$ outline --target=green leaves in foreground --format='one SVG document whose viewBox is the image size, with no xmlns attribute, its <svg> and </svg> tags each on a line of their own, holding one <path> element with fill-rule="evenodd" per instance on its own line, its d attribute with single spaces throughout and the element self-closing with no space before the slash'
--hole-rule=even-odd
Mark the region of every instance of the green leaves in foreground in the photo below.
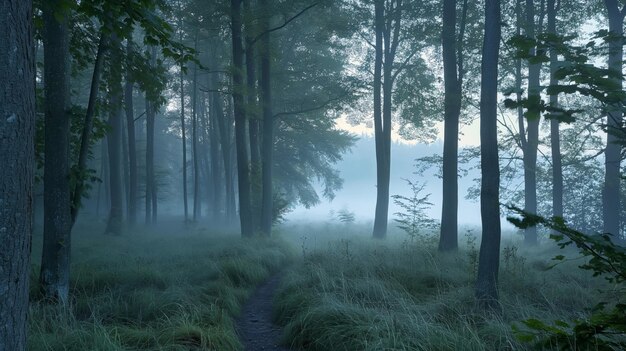
<svg viewBox="0 0 626 351">
<path fill-rule="evenodd" d="M 586 320 L 575 320 L 571 322 L 555 321 L 551 324 L 537 319 L 529 319 L 522 322 L 525 328 L 513 327 L 514 332 L 520 341 L 534 343 L 536 347 L 566 350 L 621 350 L 626 349 L 626 304 L 616 301 L 610 303 L 602 302 L 590 310 L 591 314 Z M 577 247 L 581 255 L 587 258 L 586 262 L 578 267 L 593 272 L 593 276 L 602 276 L 611 283 L 616 284 L 615 289 L 622 293 L 626 291 L 625 287 L 626 277 L 626 249 L 613 243 L 610 234 L 592 235 L 587 235 L 569 227 L 562 218 L 557 217 L 549 219 L 525 212 L 521 209 L 514 206 L 506 206 L 511 210 L 522 217 L 507 217 L 512 224 L 520 228 L 541 225 L 552 230 L 550 238 L 556 242 L 561 249 L 573 244 Z M 557 255 L 553 260 L 560 261 L 565 260 L 565 255 Z"/>
</svg>

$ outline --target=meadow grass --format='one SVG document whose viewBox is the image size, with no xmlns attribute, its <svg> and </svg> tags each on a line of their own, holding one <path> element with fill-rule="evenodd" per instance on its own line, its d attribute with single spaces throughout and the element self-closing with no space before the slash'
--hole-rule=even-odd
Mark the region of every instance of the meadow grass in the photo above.
<svg viewBox="0 0 626 351">
<path fill-rule="evenodd" d="M 68 306 L 54 306 L 41 301 L 36 284 L 41 243 L 41 238 L 36 236 L 34 242 L 30 317 L 29 350 L 98 350 L 102 351 L 127 350 L 242 350 L 234 325 L 234 319 L 242 304 L 257 285 L 281 269 L 294 255 L 285 243 L 279 240 L 259 239 L 242 239 L 236 234 L 216 234 L 198 228 L 191 230 L 175 230 L 166 234 L 161 230 L 144 230 L 117 237 L 100 235 L 101 230 L 92 229 L 91 234 L 79 229 L 72 244 L 73 260 L 71 271 L 71 296 Z"/>
<path fill-rule="evenodd" d="M 436 241 L 426 236 L 418 242 L 410 242 L 395 231 L 385 241 L 370 239 L 368 227 L 362 227 L 361 235 L 354 226 L 324 224 L 291 226 L 283 229 L 300 248 L 302 259 L 289 270 L 282 282 L 275 305 L 275 319 L 285 327 L 284 344 L 309 350 L 515 350 L 532 349 L 533 345 L 520 343 L 512 331 L 512 325 L 521 326 L 522 319 L 537 318 L 547 322 L 584 318 L 588 315 L 586 308 L 592 306 L 602 298 L 598 292 L 598 287 L 609 288 L 603 280 L 577 268 L 581 261 L 565 263 L 550 269 L 552 256 L 564 253 L 548 243 L 531 251 L 521 249 L 521 237 L 513 235 L 505 237 L 502 246 L 499 291 L 503 314 L 484 313 L 475 303 L 474 290 L 479 242 L 473 235 L 459 237 L 463 246 L 457 254 L 439 254 L 436 249 Z"/>
</svg>

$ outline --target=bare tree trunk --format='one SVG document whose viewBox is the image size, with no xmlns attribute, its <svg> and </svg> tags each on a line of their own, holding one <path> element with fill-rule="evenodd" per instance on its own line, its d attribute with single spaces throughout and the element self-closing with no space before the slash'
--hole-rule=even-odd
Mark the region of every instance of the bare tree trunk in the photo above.
<svg viewBox="0 0 626 351">
<path fill-rule="evenodd" d="M 0 3 L 0 33 L 4 33 L 0 45 L 0 80 L 5 87 L 12 87 L 0 94 L 0 166 L 0 198 L 2 202 L 0 209 L 0 287 L 0 349 L 9 351 L 26 351 L 28 301 L 32 226 L 32 205 L 35 162 L 34 157 L 35 107 L 35 63 L 33 54 L 32 1 L 16 0 L 7 0 Z"/>
<path fill-rule="evenodd" d="M 197 109 L 197 89 L 198 69 L 197 64 L 194 64 L 193 73 L 192 110 L 192 143 L 193 177 L 194 190 L 193 205 L 193 221 L 196 222 L 201 215 L 201 208 L 199 188 L 200 188 L 199 182 L 198 143 L 198 137 L 197 126 L 198 122 Z M 197 50 L 198 36 L 197 30 L 196 29 L 195 40 L 195 44 L 194 49 Z"/>
<path fill-rule="evenodd" d="M 138 191 L 137 159 L 136 142 L 133 99 L 133 89 L 134 81 L 131 69 L 127 67 L 126 77 L 124 102 L 126 118 L 126 128 L 128 136 L 128 151 L 129 173 L 129 186 L 128 217 L 128 221 L 131 226 L 136 224 L 137 211 Z M 127 46 L 127 57 L 130 58 L 134 55 L 132 40 L 128 39 Z"/>
<path fill-rule="evenodd" d="M 272 108 L 271 75 L 271 61 L 270 56 L 271 42 L 270 33 L 267 33 L 262 37 L 260 58 L 261 62 L 261 75 L 260 79 L 261 101 L 263 112 L 262 159 L 262 203 L 260 227 L 261 233 L 266 236 L 271 236 L 273 217 L 273 181 L 272 176 L 273 172 L 274 126 L 274 118 Z M 266 15 L 263 24 L 263 30 L 269 30 L 269 19 L 267 15 L 272 12 L 267 0 L 260 0 L 260 6 Z"/>
<path fill-rule="evenodd" d="M 68 13 L 59 12 L 61 0 L 54 0 L 45 3 L 43 7 L 44 30 L 43 34 L 44 50 L 45 130 L 44 202 L 44 236 L 40 277 L 40 286 L 44 297 L 52 301 L 66 304 L 69 292 L 71 239 L 72 220 L 71 215 L 69 149 L 70 119 L 69 110 L 70 104 L 69 33 L 68 24 Z"/>
<path fill-rule="evenodd" d="M 608 115 L 607 120 L 607 144 L 605 150 L 605 179 L 603 193 L 603 208 L 604 232 L 619 236 L 621 206 L 620 201 L 620 185 L 621 177 L 620 173 L 621 155 L 622 147 L 617 133 L 623 126 L 623 114 L 620 109 L 620 106 L 615 106 Z M 623 71 L 623 53 L 624 17 L 626 9 L 626 5 L 620 9 L 617 0 L 605 0 L 605 5 L 608 12 L 609 26 L 609 30 L 614 39 L 609 42 L 609 48 L 608 63 L 609 69 L 621 75 Z M 621 90 L 623 83 L 621 79 L 616 78 L 615 82 Z"/>
<path fill-rule="evenodd" d="M 553 217 L 563 217 L 563 185 L 562 162 L 562 157 L 560 147 L 560 138 L 559 121 L 553 118 L 550 122 L 551 158 L 552 158 L 552 193 Z M 556 35 L 556 0 L 547 0 L 548 32 Z M 554 48 L 550 52 L 550 85 L 558 85 L 558 80 L 555 76 L 558 66 L 558 53 Z M 555 107 L 559 106 L 558 94 L 552 94 L 550 97 L 550 106 Z"/>
<path fill-rule="evenodd" d="M 110 129 L 107 135 L 108 144 L 109 170 L 111 204 L 108 221 L 105 233 L 116 235 L 121 235 L 123 212 L 123 207 L 121 171 L 121 154 L 122 132 L 121 114 L 122 104 L 122 90 L 121 80 L 122 76 L 121 57 L 121 44 L 119 38 L 112 35 L 112 58 L 109 99 L 110 109 L 108 123 Z"/>
<path fill-rule="evenodd" d="M 537 214 L 537 160 L 539 136 L 539 132 L 540 112 L 533 109 L 529 109 L 526 116 L 527 122 L 527 140 L 525 149 L 523 150 L 525 195 L 525 203 L 524 210 L 529 213 Z M 534 102 L 539 106 L 540 94 L 541 89 L 540 84 L 541 63 L 533 63 L 529 64 L 528 83 L 528 98 L 531 103 Z M 526 0 L 526 37 L 535 38 L 535 9 L 534 0 Z M 533 226 L 525 229 L 525 244 L 530 245 L 537 245 L 537 227 Z M 534 55 L 536 51 L 534 47 L 530 49 L 530 55 Z"/>
<path fill-rule="evenodd" d="M 245 35 L 246 49 L 245 54 L 246 70 L 247 88 L 248 122 L 251 168 L 251 204 L 253 227 L 254 232 L 261 231 L 262 191 L 262 165 L 259 138 L 259 117 L 257 113 L 257 108 L 256 67 L 257 64 L 255 55 L 254 40 L 256 26 L 254 26 L 253 21 L 250 20 L 245 23 Z M 250 17 L 257 9 L 254 5 L 254 0 L 244 0 L 245 11 Z M 268 21 L 267 16 L 263 16 L 265 17 L 264 23 Z"/>
<path fill-rule="evenodd" d="M 384 205 L 384 191 L 381 187 L 384 170 L 383 170 L 385 146 L 384 139 L 383 117 L 382 108 L 382 77 L 383 55 L 383 37 L 385 24 L 384 23 L 384 0 L 375 0 L 375 18 L 374 22 L 375 28 L 375 58 L 373 90 L 375 143 L 376 147 L 377 179 L 377 197 L 374 228 L 373 235 L 376 238 L 382 238 L 386 236 L 387 221 L 385 213 L 387 212 Z M 386 201 L 388 208 L 388 197 Z"/>
<path fill-rule="evenodd" d="M 442 182 L 443 188 L 441 230 L 439 244 L 439 251 L 456 251 L 458 247 L 458 148 L 459 118 L 461 113 L 463 56 L 462 48 L 467 10 L 467 0 L 463 2 L 462 16 L 458 39 L 455 38 L 456 32 L 456 0 L 444 0 L 443 7 L 443 25 L 442 38 L 445 94 L 444 101 L 444 138 L 443 161 L 443 175 Z"/>
<path fill-rule="evenodd" d="M 499 310 L 497 284 L 498 278 L 501 232 L 500 217 L 499 192 L 500 177 L 498 151 L 497 128 L 497 110 L 498 64 L 501 33 L 501 23 L 500 0 L 486 0 L 485 7 L 485 30 L 481 68 L 481 100 L 480 104 L 481 166 L 482 177 L 481 182 L 481 203 L 482 237 L 479 256 L 479 264 L 476 285 L 476 297 L 480 305 L 487 309 Z"/>
<path fill-rule="evenodd" d="M 186 139 L 185 116 L 185 106 L 184 83 L 184 79 L 183 64 L 181 60 L 180 67 L 180 95 L 181 111 L 180 118 L 182 138 L 181 142 L 182 144 L 182 153 L 183 193 L 184 213 L 184 217 L 185 221 L 188 221 L 188 208 L 187 193 L 188 195 L 187 186 L 187 150 Z"/>
<path fill-rule="evenodd" d="M 146 94 L 145 100 L 146 108 L 146 182 L 145 213 L 145 222 L 147 225 L 156 223 L 156 189 L 154 169 L 154 148 L 155 126 L 155 117 L 156 109 Z M 151 54 L 150 65 L 154 65 L 156 60 L 156 52 L 154 48 L 150 48 Z"/>
<path fill-rule="evenodd" d="M 216 93 L 210 93 L 209 97 L 210 101 L 209 108 L 209 134 L 210 148 L 211 170 L 211 176 L 213 187 L 213 200 L 212 204 L 213 220 L 216 221 L 223 220 L 221 213 L 221 210 L 226 208 L 222 195 L 225 188 L 225 184 L 222 180 L 223 172 L 222 162 L 220 162 L 220 151 L 219 142 L 220 134 L 217 119 L 218 121 L 216 106 Z"/>
<path fill-rule="evenodd" d="M 252 228 L 250 201 L 250 192 L 249 171 L 246 134 L 245 128 L 246 124 L 246 116 L 243 96 L 241 90 L 243 83 L 242 73 L 243 71 L 243 56 L 241 10 L 241 0 L 231 0 L 231 18 L 232 40 L 233 64 L 234 68 L 233 77 L 233 90 L 232 94 L 235 120 L 235 135 L 237 158 L 237 167 L 239 202 L 239 209 L 241 229 L 241 233 L 243 237 L 249 237 L 253 235 Z"/>
</svg>

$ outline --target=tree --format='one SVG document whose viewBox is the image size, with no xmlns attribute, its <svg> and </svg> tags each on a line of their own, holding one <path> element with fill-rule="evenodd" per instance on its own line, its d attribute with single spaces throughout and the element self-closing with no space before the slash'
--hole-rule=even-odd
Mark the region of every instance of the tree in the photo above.
<svg viewBox="0 0 626 351">
<path fill-rule="evenodd" d="M 43 40 L 44 46 L 44 82 L 45 134 L 44 195 L 44 238 L 40 276 L 40 285 L 44 297 L 54 301 L 65 303 L 69 295 L 71 235 L 72 221 L 71 215 L 69 150 L 70 146 L 70 84 L 69 79 L 70 41 L 68 23 L 69 11 L 63 9 L 62 0 L 55 0 L 42 3 L 42 10 L 44 22 Z"/>
<path fill-rule="evenodd" d="M 123 216 L 123 200 L 121 164 L 122 124 L 121 117 L 123 88 L 122 87 L 122 67 L 121 42 L 119 37 L 114 33 L 111 38 L 111 62 L 109 82 L 109 115 L 108 120 L 109 132 L 107 135 L 107 141 L 109 165 L 110 199 L 111 197 L 110 209 L 105 233 L 115 235 L 121 235 Z"/>
<path fill-rule="evenodd" d="M 182 138 L 181 145 L 182 143 L 182 169 L 183 177 L 182 179 L 183 187 L 184 220 L 188 222 L 188 207 L 187 174 L 187 144 L 185 114 L 185 99 L 184 78 L 185 68 L 183 59 L 181 58 L 179 69 L 180 87 L 180 118 Z M 180 40 L 182 43 L 183 37 L 183 32 L 182 7 L 179 21 L 180 27 Z"/>
<path fill-rule="evenodd" d="M 0 349 L 20 351 L 26 350 L 26 336 L 29 286 L 31 237 L 32 231 L 32 205 L 35 162 L 34 153 L 35 107 L 35 68 L 33 44 L 32 1 L 16 0 L 0 1 L 0 79 L 6 87 L 0 95 L 0 175 L 0 198 L 2 202 L 0 210 L 0 287 L 0 335 Z"/>
<path fill-rule="evenodd" d="M 465 24 L 467 13 L 468 1 L 464 0 L 458 38 L 456 38 L 456 0 L 443 0 L 442 56 L 444 67 L 444 87 L 445 91 L 444 110 L 444 141 L 442 178 L 443 188 L 441 227 L 439 251 L 452 251 L 458 249 L 458 151 L 459 119 L 461 110 L 463 75 L 463 52 L 462 47 L 465 29 Z"/>
<path fill-rule="evenodd" d="M 125 84 L 124 93 L 124 103 L 128 140 L 129 189 L 128 190 L 128 223 L 133 226 L 136 222 L 138 199 L 138 175 L 135 124 L 133 98 L 134 80 L 131 65 L 134 55 L 134 51 L 132 38 L 128 38 L 126 46 L 126 53 L 127 63 Z"/>
<path fill-rule="evenodd" d="M 550 139 L 551 147 L 552 169 L 552 213 L 553 217 L 563 217 L 563 171 L 561 149 L 559 120 L 555 118 L 550 121 Z M 555 0 L 547 0 L 547 16 L 548 20 L 547 29 L 549 34 L 557 35 L 556 18 L 557 8 Z M 556 73 L 559 67 L 558 52 L 554 47 L 550 51 L 550 86 L 558 84 Z M 550 106 L 556 108 L 559 106 L 559 101 L 558 94 L 550 94 Z"/>
<path fill-rule="evenodd" d="M 481 204 L 482 238 L 479 255 L 479 264 L 476 285 L 476 297 L 480 305 L 488 309 L 499 309 L 497 288 L 501 233 L 499 195 L 500 172 L 499 167 L 497 132 L 497 100 L 499 52 L 501 35 L 501 23 L 500 0 L 485 0 L 485 30 L 482 53 L 481 78 L 480 120 L 481 154 Z"/>
<path fill-rule="evenodd" d="M 269 31 L 263 37 L 260 54 L 261 66 L 260 88 L 261 92 L 261 102 L 263 114 L 262 153 L 262 203 L 260 227 L 262 233 L 268 236 L 271 234 L 273 219 L 273 203 L 274 199 L 272 170 L 273 166 L 274 144 L 274 118 L 272 108 L 271 69 L 270 50 L 271 41 Z M 260 5 L 265 14 L 262 26 L 262 30 L 267 31 L 269 30 L 269 14 L 271 10 L 267 0 L 260 0 Z"/>
<path fill-rule="evenodd" d="M 604 232 L 619 236 L 620 218 L 620 169 L 622 146 L 619 142 L 617 134 L 622 127 L 623 121 L 622 102 L 619 104 L 615 104 L 609 109 L 607 117 L 607 139 L 605 153 L 605 179 L 603 191 L 603 208 Z M 617 0 L 604 0 L 605 6 L 608 12 L 609 28 L 611 38 L 609 42 L 608 65 L 609 69 L 621 76 L 622 72 L 624 50 L 623 45 L 624 41 L 623 37 L 624 33 L 624 18 L 626 14 L 626 4 L 620 10 Z M 621 78 L 614 78 L 614 80 L 621 91 L 623 85 Z"/>
<path fill-rule="evenodd" d="M 243 58 L 244 54 L 242 39 L 241 0 L 231 0 L 231 22 L 233 65 L 233 86 L 232 91 L 235 121 L 235 137 L 237 161 L 238 190 L 239 194 L 239 208 L 241 231 L 243 237 L 252 237 L 253 231 L 251 212 L 249 169 L 246 134 L 246 117 L 243 93 Z"/>
</svg>

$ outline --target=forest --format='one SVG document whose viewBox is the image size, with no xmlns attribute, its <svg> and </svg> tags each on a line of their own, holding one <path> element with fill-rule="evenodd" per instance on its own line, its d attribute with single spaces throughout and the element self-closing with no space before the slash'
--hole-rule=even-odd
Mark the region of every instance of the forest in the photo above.
<svg viewBox="0 0 626 351">
<path fill-rule="evenodd" d="M 626 90 L 623 82 L 626 0 L 0 0 L 0 351 L 285 350 L 626 350 L 626 162 Z"/>
</svg>

